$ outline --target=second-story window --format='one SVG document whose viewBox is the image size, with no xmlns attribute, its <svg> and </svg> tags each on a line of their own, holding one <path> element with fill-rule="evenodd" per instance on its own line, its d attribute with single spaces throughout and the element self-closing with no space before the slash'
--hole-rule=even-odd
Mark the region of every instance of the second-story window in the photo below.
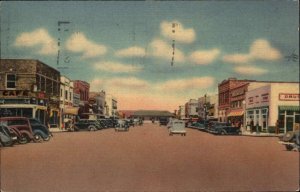
<svg viewBox="0 0 300 192">
<path fill-rule="evenodd" d="M 69 95 L 69 100 L 72 101 L 72 92 L 70 92 Z"/>
<path fill-rule="evenodd" d="M 68 92 L 69 91 L 65 90 L 65 98 L 67 101 L 68 97 Z"/>
<path fill-rule="evenodd" d="M 7 74 L 6 77 L 6 88 L 9 89 L 15 89 L 16 87 L 16 75 L 14 74 Z"/>
</svg>

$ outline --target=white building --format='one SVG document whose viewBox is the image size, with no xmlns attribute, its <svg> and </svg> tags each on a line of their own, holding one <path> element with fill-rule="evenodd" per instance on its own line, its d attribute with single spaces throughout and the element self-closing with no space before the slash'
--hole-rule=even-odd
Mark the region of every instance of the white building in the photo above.
<svg viewBox="0 0 300 192">
<path fill-rule="evenodd" d="M 182 105 L 180 107 L 179 105 L 178 116 L 179 119 L 184 119 L 186 115 L 185 107 L 186 106 Z"/>
<path fill-rule="evenodd" d="M 110 94 L 106 94 L 105 101 L 105 116 L 108 117 L 112 117 L 114 118 L 118 116 L 117 111 L 117 99 L 113 96 Z"/>
<path fill-rule="evenodd" d="M 190 99 L 189 102 L 186 103 L 186 117 L 189 118 L 198 117 L 198 100 L 196 99 Z"/>
<path fill-rule="evenodd" d="M 206 95 L 198 99 L 198 114 L 201 119 L 218 119 L 218 94 L 213 94 L 215 95 Z"/>
<path fill-rule="evenodd" d="M 250 124 L 254 125 L 255 128 L 258 124 L 259 131 L 266 132 L 277 132 L 276 127 L 277 123 L 280 133 L 285 133 L 293 130 L 297 127 L 299 127 L 300 120 L 299 93 L 299 83 L 282 83 L 278 82 L 276 83 L 270 83 L 261 87 L 251 89 L 250 88 L 246 94 L 246 113 L 245 118 L 247 126 L 247 130 L 250 130 Z"/>
<path fill-rule="evenodd" d="M 67 118 L 68 114 L 68 109 L 73 108 L 73 83 L 70 79 L 65 76 L 61 76 L 60 79 L 60 115 L 61 113 L 60 123 L 61 127 L 64 127 L 63 122 L 64 124 L 64 119 Z"/>
</svg>

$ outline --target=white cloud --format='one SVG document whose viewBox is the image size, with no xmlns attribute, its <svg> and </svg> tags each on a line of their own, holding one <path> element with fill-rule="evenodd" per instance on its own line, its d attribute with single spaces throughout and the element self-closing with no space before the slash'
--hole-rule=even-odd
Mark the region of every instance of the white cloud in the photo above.
<svg viewBox="0 0 300 192">
<path fill-rule="evenodd" d="M 119 50 L 114 54 L 118 57 L 144 57 L 146 54 L 145 49 L 140 47 L 134 46 L 132 47 L 131 47 L 125 49 Z"/>
<path fill-rule="evenodd" d="M 256 39 L 258 40 L 254 41 L 250 48 L 250 54 L 253 58 L 263 60 L 268 60 L 272 61 L 273 60 L 277 60 L 281 58 L 282 56 L 280 52 L 280 51 L 275 48 L 273 48 L 267 40 L 261 39 Z"/>
<path fill-rule="evenodd" d="M 44 55 L 52 55 L 57 54 L 58 49 L 57 44 L 57 43 L 54 38 L 50 36 L 47 30 L 43 28 L 39 28 L 31 32 L 26 32 L 22 33 L 16 38 L 15 43 L 14 45 L 17 47 L 32 47 L 39 46 L 40 49 L 39 49 L 38 53 Z"/>
<path fill-rule="evenodd" d="M 166 42 L 159 39 L 154 39 L 150 44 L 151 50 L 150 54 L 155 57 L 162 58 L 166 60 L 167 60 L 171 61 L 172 59 L 173 53 L 173 49 L 171 44 L 167 44 Z M 174 55 L 174 61 L 177 62 L 183 62 L 185 59 L 184 53 L 179 50 L 180 49 L 175 48 Z"/>
<path fill-rule="evenodd" d="M 129 90 L 136 89 L 143 89 L 148 87 L 149 85 L 149 83 L 143 80 L 133 77 L 129 77 L 127 78 L 114 78 L 109 81 L 109 86 L 112 87 L 119 89 L 125 89 Z"/>
<path fill-rule="evenodd" d="M 178 21 L 175 20 L 170 22 L 166 21 L 161 22 L 160 26 L 161 30 L 161 34 L 165 37 L 169 39 L 177 41 L 181 43 L 191 43 L 195 41 L 195 36 L 196 38 L 195 32 L 193 28 L 189 28 L 185 29 L 183 25 Z"/>
<path fill-rule="evenodd" d="M 213 50 L 208 50 L 196 51 L 192 53 L 189 57 L 190 61 L 193 63 L 201 65 L 206 65 L 211 63 L 217 58 L 220 53 L 220 50 L 218 49 L 211 49 Z"/>
<path fill-rule="evenodd" d="M 252 66 L 238 66 L 240 67 L 235 67 L 234 70 L 237 74 L 238 73 L 244 75 L 262 75 L 267 73 L 269 72 L 265 69 L 260 68 Z"/>
<path fill-rule="evenodd" d="M 94 64 L 94 68 L 97 70 L 105 71 L 113 73 L 132 73 L 137 72 L 142 70 L 142 67 L 140 66 L 130 65 L 117 62 L 103 61 L 105 62 L 99 62 Z"/>
<path fill-rule="evenodd" d="M 167 91 L 184 91 L 198 89 L 204 89 L 213 86 L 215 80 L 213 77 L 207 76 L 205 77 L 200 77 L 187 79 L 183 79 L 171 80 L 165 82 L 160 85 L 159 84 L 159 89 L 161 89 Z"/>
<path fill-rule="evenodd" d="M 80 33 L 75 33 L 71 35 L 71 36 L 66 42 L 66 46 L 67 50 L 78 53 L 83 53 L 83 58 L 90 58 L 99 56 L 103 55 L 107 52 L 107 48 L 103 45 L 98 44 L 91 41 L 87 39 L 84 33 L 78 32 Z"/>
<path fill-rule="evenodd" d="M 223 57 L 223 61 L 225 62 L 237 64 L 241 64 L 249 62 L 250 58 L 251 58 L 249 54 L 232 54 L 230 55 L 226 55 Z"/>
<path fill-rule="evenodd" d="M 256 60 L 274 61 L 282 58 L 282 53 L 281 55 L 280 51 L 273 47 L 271 45 L 267 40 L 263 39 L 257 39 L 251 44 L 250 48 L 249 53 L 243 54 L 238 54 L 238 53 L 226 55 L 223 57 L 223 61 L 226 62 L 237 64 L 242 64 L 255 61 Z"/>
</svg>

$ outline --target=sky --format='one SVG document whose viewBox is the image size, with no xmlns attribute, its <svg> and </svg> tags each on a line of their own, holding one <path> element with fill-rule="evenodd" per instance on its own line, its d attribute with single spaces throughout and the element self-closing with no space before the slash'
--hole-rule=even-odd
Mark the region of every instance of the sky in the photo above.
<svg viewBox="0 0 300 192">
<path fill-rule="evenodd" d="M 246 79 L 266 81 L 299 81 L 299 60 L 293 57 L 299 54 L 299 1 L 289 0 L 273 1 L 269 0 L 259 1 L 241 1 L 233 0 L 231 1 L 93 1 L 67 1 L 1 2 L 0 6 L 1 22 L 1 58 L 37 59 L 59 70 L 62 74 L 73 80 L 83 80 L 90 83 L 91 91 L 99 91 L 104 90 L 118 99 L 118 109 L 123 110 L 150 109 L 174 111 L 178 106 L 183 105 L 190 99 L 196 99 L 206 94 L 217 94 L 219 83 L 228 78 Z"/>
</svg>

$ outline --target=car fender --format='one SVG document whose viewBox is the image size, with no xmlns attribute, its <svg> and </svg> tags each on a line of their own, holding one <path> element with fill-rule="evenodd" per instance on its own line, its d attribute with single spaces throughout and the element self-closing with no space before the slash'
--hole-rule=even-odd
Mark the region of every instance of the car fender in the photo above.
<svg viewBox="0 0 300 192">
<path fill-rule="evenodd" d="M 43 131 L 38 129 L 34 129 L 36 130 L 33 130 L 33 133 L 34 135 L 38 133 L 41 135 L 42 135 L 43 138 L 45 138 L 49 136 Z"/>
<path fill-rule="evenodd" d="M 24 130 L 20 130 L 21 135 L 22 134 L 25 134 L 29 137 L 27 138 L 33 139 L 34 139 L 34 138 L 31 132 Z"/>
</svg>

